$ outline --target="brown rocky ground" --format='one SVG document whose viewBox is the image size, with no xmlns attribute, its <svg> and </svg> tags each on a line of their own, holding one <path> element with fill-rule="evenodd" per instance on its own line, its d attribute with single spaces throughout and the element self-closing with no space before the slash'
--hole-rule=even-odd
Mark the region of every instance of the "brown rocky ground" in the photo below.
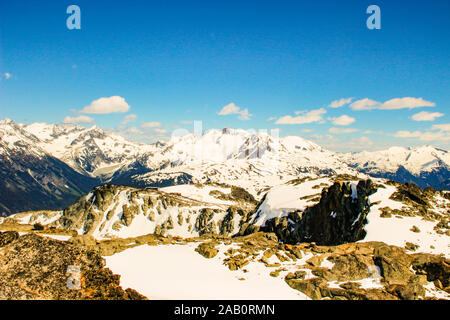
<svg viewBox="0 0 450 320">
<path fill-rule="evenodd" d="M 104 267 L 105 262 L 102 256 L 112 255 L 132 247 L 142 245 L 184 245 L 189 242 L 198 242 L 197 252 L 207 259 L 215 258 L 220 252 L 219 247 L 227 249 L 219 255 L 231 272 L 240 271 L 247 272 L 246 267 L 252 263 L 262 263 L 267 269 L 267 273 L 284 281 L 292 288 L 301 292 L 313 299 L 352 300 L 411 300 L 436 299 L 425 293 L 430 284 L 443 295 L 450 297 L 450 261 L 443 256 L 423 253 L 407 253 L 406 249 L 379 242 L 363 242 L 351 243 L 335 246 L 320 246 L 313 243 L 304 243 L 293 245 L 280 243 L 275 234 L 261 232 L 245 236 L 231 237 L 216 235 L 206 235 L 196 238 L 183 239 L 176 237 L 164 237 L 156 235 L 148 235 L 126 239 L 96 240 L 91 236 L 75 236 L 67 241 L 57 241 L 31 233 L 23 236 L 13 231 L 0 233 L 0 299 L 146 299 L 141 295 L 132 289 L 122 290 L 119 281 L 120 277 Z M 67 268 L 71 265 L 79 266 L 82 274 L 81 290 L 71 290 L 67 288 Z M 365 288 L 361 283 L 374 276 L 374 271 L 379 286 Z"/>
<path fill-rule="evenodd" d="M 111 299 L 118 300 L 140 300 L 146 298 L 132 289 L 123 290 L 120 286 L 120 276 L 113 274 L 109 269 L 105 268 L 105 261 L 97 251 L 68 242 L 54 240 L 36 235 L 32 233 L 21 236 L 15 231 L 0 232 L 0 299 L 17 300 L 107 300 Z M 79 289 L 69 289 L 68 280 L 72 275 L 69 269 L 73 265 L 81 271 L 79 279 Z"/>
<path fill-rule="evenodd" d="M 267 233 L 257 233 L 242 237 L 236 237 L 227 242 L 239 245 L 225 251 L 224 264 L 228 266 L 231 271 L 244 270 L 249 263 L 259 262 L 264 264 L 273 277 L 283 276 L 286 283 L 291 287 L 302 292 L 313 299 L 354 300 L 409 300 L 434 299 L 425 295 L 425 286 L 433 283 L 436 289 L 450 294 L 450 261 L 443 256 L 423 253 L 407 254 L 405 248 L 388 245 L 382 242 L 372 242 L 350 243 L 337 246 L 319 246 L 313 243 L 305 243 L 293 245 L 279 243 L 275 234 Z M 197 251 L 206 258 L 214 257 L 217 253 L 215 246 L 221 243 L 216 239 L 200 244 Z M 362 288 L 360 281 L 366 280 L 376 276 L 379 286 L 368 288 Z M 323 264 L 324 260 L 328 260 L 329 264 Z M 311 258 L 305 259 L 306 255 Z"/>
</svg>

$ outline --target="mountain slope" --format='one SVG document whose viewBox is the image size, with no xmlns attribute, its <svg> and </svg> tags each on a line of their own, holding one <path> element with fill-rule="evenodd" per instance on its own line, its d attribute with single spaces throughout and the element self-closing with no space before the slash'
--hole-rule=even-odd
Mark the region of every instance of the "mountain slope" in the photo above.
<svg viewBox="0 0 450 320">
<path fill-rule="evenodd" d="M 385 151 L 342 154 L 329 151 L 300 137 L 278 137 L 267 133 L 228 129 L 207 131 L 201 134 L 192 134 L 172 137 L 167 143 L 144 144 L 131 142 L 116 134 L 109 133 L 97 127 L 86 128 L 78 126 L 37 123 L 28 125 L 16 124 L 9 119 L 1 121 L 0 160 L 0 176 L 5 182 L 1 187 L 0 212 L 7 214 L 23 210 L 54 209 L 67 205 L 99 183 L 109 183 L 139 188 L 158 187 L 199 183 L 214 183 L 242 187 L 260 200 L 270 188 L 300 178 L 315 178 L 346 174 L 366 180 L 369 176 L 386 178 L 402 182 L 416 182 L 420 187 L 432 186 L 437 189 L 450 189 L 450 157 L 448 152 L 428 146 L 417 148 L 391 148 Z"/>
<path fill-rule="evenodd" d="M 268 133 L 229 129 L 209 130 L 200 134 L 189 134 L 182 136 L 174 136 L 166 143 L 145 144 L 131 142 L 116 134 L 107 132 L 97 127 L 85 128 L 78 126 L 63 126 L 36 123 L 28 125 L 19 125 L 40 139 L 38 145 L 55 157 L 66 163 L 81 174 L 99 178 L 104 182 L 139 187 L 155 187 L 179 184 L 211 181 L 239 185 L 256 194 L 269 187 L 302 176 L 317 176 L 333 174 L 369 175 L 375 177 L 386 178 L 401 182 L 413 182 L 422 187 L 431 186 L 437 189 L 450 189 L 450 157 L 449 152 L 428 146 L 413 148 L 394 147 L 383 151 L 341 154 L 329 151 L 312 142 L 299 137 L 277 137 Z"/>
<path fill-rule="evenodd" d="M 129 163 L 133 163 L 136 159 L 145 154 L 150 154 L 158 149 L 153 145 L 149 145 L 131 142 L 117 134 L 109 133 L 96 126 L 90 128 L 68 125 L 60 126 L 52 124 L 40 123 L 35 123 L 28 125 L 22 125 L 23 129 L 39 138 L 38 146 L 46 150 L 55 157 L 66 163 L 79 173 L 107 180 L 117 170 Z"/>
<path fill-rule="evenodd" d="M 38 221 L 44 225 L 49 225 L 83 234 L 91 235 L 98 239 L 135 237 L 152 233 L 160 235 L 168 235 L 186 237 L 193 237 L 205 234 L 222 234 L 227 235 L 236 234 L 239 230 L 241 217 L 253 210 L 255 205 L 254 200 L 241 190 L 235 190 L 231 187 L 224 187 L 211 185 L 205 186 L 186 186 L 157 189 L 137 189 L 129 187 L 110 185 L 104 185 L 95 188 L 89 193 L 62 211 L 52 212 L 33 212 L 21 213 L 8 217 L 6 221 L 22 223 L 27 224 Z"/>
<path fill-rule="evenodd" d="M 167 143 L 167 147 L 159 154 L 155 155 L 154 162 L 162 164 L 157 169 L 147 173 L 132 176 L 130 183 L 139 187 L 178 182 L 185 183 L 203 183 L 207 182 L 222 183 L 239 186 L 244 188 L 251 193 L 260 197 L 264 191 L 273 186 L 296 178 L 308 176 L 316 177 L 331 174 L 347 174 L 358 175 L 357 170 L 351 168 L 340 160 L 336 154 L 300 137 L 289 137 L 277 138 L 265 133 L 253 133 L 242 130 L 225 129 L 221 130 L 210 130 L 199 136 L 192 134 L 181 137 L 174 137 Z"/>
<path fill-rule="evenodd" d="M 439 189 L 450 190 L 450 152 L 429 146 L 411 148 L 393 147 L 383 151 L 369 152 L 365 151 L 358 153 L 351 153 L 342 155 L 342 160 L 354 168 L 375 177 L 386 178 L 403 183 L 408 182 L 413 182 L 423 188 L 430 186 Z"/>
<path fill-rule="evenodd" d="M 10 120 L 0 121 L 0 175 L 2 182 L 0 186 L 0 214 L 7 215 L 20 211 L 46 209 L 56 209 L 65 207 L 90 190 L 93 186 L 97 184 L 97 180 L 80 174 L 63 162 L 53 157 L 39 147 L 39 139 L 21 128 Z"/>
<path fill-rule="evenodd" d="M 158 189 L 139 189 L 128 187 L 108 185 L 98 187 L 71 206 L 59 212 L 32 212 L 13 215 L 3 221 L 28 224 L 38 220 L 42 224 L 93 236 L 98 239 L 135 237 L 150 234 L 188 238 L 210 234 L 231 236 L 252 234 L 261 231 L 275 233 L 281 242 L 292 244 L 307 242 L 330 245 L 359 241 L 381 241 L 390 245 L 414 247 L 422 252 L 449 255 L 450 237 L 449 219 L 450 193 L 430 190 L 423 191 L 414 185 L 390 182 L 383 179 L 363 180 L 348 176 L 331 176 L 327 178 L 305 178 L 276 186 L 267 192 L 257 206 L 253 198 L 244 190 L 230 186 L 210 184 L 200 185 L 181 185 Z"/>
</svg>

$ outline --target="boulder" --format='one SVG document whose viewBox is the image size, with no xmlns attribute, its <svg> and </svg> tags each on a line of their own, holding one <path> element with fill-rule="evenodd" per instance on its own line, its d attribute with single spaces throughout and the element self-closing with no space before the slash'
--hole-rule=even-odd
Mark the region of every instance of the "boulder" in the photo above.
<svg viewBox="0 0 450 320">
<path fill-rule="evenodd" d="M 214 242 L 203 242 L 205 243 L 201 243 L 195 250 L 196 251 L 200 254 L 206 258 L 210 259 L 214 257 L 218 254 L 219 250 L 214 247 L 214 246 L 218 244 Z"/>
<path fill-rule="evenodd" d="M 410 269 L 411 262 L 412 258 L 406 254 L 404 249 L 399 247 L 391 246 L 386 245 L 375 249 L 374 256 L 374 261 L 376 265 L 380 268 L 381 274 L 386 282 L 391 283 L 400 284 L 404 284 L 408 283 L 410 279 L 414 274 Z"/>
</svg>

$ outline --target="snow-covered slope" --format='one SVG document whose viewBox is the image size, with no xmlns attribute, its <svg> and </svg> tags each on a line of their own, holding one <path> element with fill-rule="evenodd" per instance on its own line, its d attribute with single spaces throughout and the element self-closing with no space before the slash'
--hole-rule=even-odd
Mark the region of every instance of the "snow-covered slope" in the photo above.
<svg viewBox="0 0 450 320">
<path fill-rule="evenodd" d="M 172 137 L 166 144 L 158 143 L 150 145 L 130 142 L 118 135 L 106 132 L 95 126 L 87 129 L 79 126 L 61 126 L 41 123 L 19 126 L 40 139 L 36 144 L 80 173 L 101 179 L 105 182 L 128 185 L 136 187 L 163 186 L 196 182 L 218 182 L 243 186 L 255 194 L 266 188 L 302 175 L 319 175 L 331 173 L 344 173 L 357 174 L 355 170 L 349 167 L 338 158 L 336 154 L 300 137 L 287 137 L 279 138 L 263 132 L 256 133 L 243 130 L 224 129 L 220 130 L 210 130 L 200 135 L 192 134 Z"/>
<path fill-rule="evenodd" d="M 40 141 L 37 137 L 23 129 L 20 125 L 15 124 L 12 120 L 7 119 L 0 122 L 0 181 L 0 215 L 6 215 L 17 212 L 28 210 L 51 209 L 61 208 L 73 202 L 80 196 L 89 191 L 97 182 L 96 180 L 82 175 L 76 172 L 68 165 L 49 154 L 39 145 Z"/>
<path fill-rule="evenodd" d="M 341 202 L 348 198 L 355 204 L 366 199 L 359 182 L 352 177 L 335 177 L 302 179 L 279 185 L 270 189 L 256 208 L 254 203 L 246 201 L 246 197 L 238 197 L 231 187 L 216 185 L 182 185 L 156 189 L 139 189 L 109 185 L 98 187 L 62 212 L 42 212 L 12 215 L 8 220 L 20 223 L 33 223 L 37 221 L 43 224 L 76 231 L 80 234 L 89 234 L 98 239 L 134 237 L 153 233 L 172 236 L 191 237 L 212 233 L 226 235 L 247 234 L 249 229 L 265 231 L 264 226 L 278 223 L 279 229 L 272 230 L 282 239 L 282 235 L 301 224 L 303 219 L 309 219 L 304 223 L 328 223 L 323 220 L 312 220 L 306 217 L 308 211 L 319 206 L 324 212 L 325 219 L 350 225 L 350 229 L 340 232 L 356 232 L 352 227 L 358 219 L 347 222 L 339 219 L 335 214 L 341 210 Z M 391 245 L 405 247 L 408 242 L 417 246 L 417 251 L 450 256 L 450 195 L 446 192 L 423 191 L 414 186 L 388 182 L 383 179 L 375 179 L 375 191 L 368 197 L 369 205 L 366 218 L 362 225 L 366 232 L 360 241 L 381 241 Z M 344 186 L 345 182 L 349 184 L 350 193 L 339 193 L 336 189 L 336 184 Z M 321 202 L 327 195 L 332 197 L 332 202 Z M 354 209 L 359 210 L 358 204 Z"/>
<path fill-rule="evenodd" d="M 161 182 L 161 174 L 169 176 L 172 180 L 176 177 L 182 177 L 182 181 L 198 182 L 200 183 L 209 182 L 223 183 L 241 186 L 259 198 L 266 189 L 299 177 L 308 176 L 314 177 L 331 174 L 347 174 L 358 175 L 359 173 L 340 160 L 336 154 L 300 137 L 288 137 L 278 138 L 265 133 L 253 133 L 242 130 L 222 129 L 224 130 L 211 130 L 198 137 L 192 134 L 181 137 L 174 137 L 167 144 L 167 148 L 159 155 L 155 155 L 155 162 L 158 163 L 157 156 L 161 157 L 160 163 L 164 163 L 157 171 L 131 176 L 131 185 L 156 185 Z"/>
<path fill-rule="evenodd" d="M 93 236 L 98 239 L 113 238 L 127 238 L 156 233 L 162 235 L 168 235 L 184 237 L 194 237 L 212 233 L 228 235 L 235 234 L 239 231 L 241 219 L 246 210 L 254 210 L 254 204 L 238 197 L 233 193 L 231 188 L 210 185 L 200 186 L 188 186 L 163 188 L 159 190 L 153 189 L 144 190 L 121 186 L 105 185 L 96 188 L 91 192 L 81 198 L 74 204 L 61 211 L 32 212 L 15 214 L 8 217 L 3 221 L 24 224 L 32 224 L 38 222 L 42 224 Z"/>
<path fill-rule="evenodd" d="M 422 187 L 431 186 L 440 189 L 449 189 L 450 183 L 450 153 L 444 150 L 438 149 L 431 146 L 423 146 L 414 148 L 392 147 L 386 150 L 371 152 L 364 151 L 357 153 L 350 153 L 342 155 L 342 160 L 360 171 L 371 175 L 377 177 L 389 178 L 401 182 L 405 182 L 412 181 Z"/>
<path fill-rule="evenodd" d="M 363 241 L 381 241 L 391 245 L 405 247 L 407 243 L 411 243 L 417 246 L 416 251 L 437 254 L 443 254 L 447 257 L 450 257 L 450 201 L 437 194 L 429 198 L 430 205 L 426 215 L 420 215 L 416 210 L 417 204 L 411 202 L 394 200 L 392 198 L 393 194 L 398 191 L 397 186 L 389 185 L 383 183 L 376 193 L 370 196 L 370 200 L 373 204 L 367 217 L 368 223 L 365 227 L 367 234 Z M 384 213 L 387 210 L 391 215 Z"/>
<path fill-rule="evenodd" d="M 328 178 L 322 178 L 320 179 L 312 179 L 298 184 L 293 182 L 273 187 L 266 195 L 251 221 L 252 224 L 259 226 L 264 226 L 267 221 L 277 218 L 281 218 L 294 211 L 299 210 L 303 211 L 307 207 L 317 203 L 323 188 L 332 185 L 332 179 Z"/>
<path fill-rule="evenodd" d="M 44 150 L 39 147 L 39 139 L 25 130 L 10 119 L 0 120 L 0 154 L 6 157 L 14 154 L 19 153 L 26 152 L 40 158 L 46 156 L 47 154 Z"/>
<path fill-rule="evenodd" d="M 450 258 L 450 204 L 449 195 L 443 192 L 427 193 L 408 185 L 387 183 L 385 179 L 374 179 L 377 185 L 377 189 L 375 193 L 369 196 L 370 209 L 367 215 L 367 223 L 363 226 L 367 233 L 362 241 L 380 241 L 392 245 L 403 247 L 409 242 L 417 246 L 417 251 L 436 254 L 443 254 Z M 266 195 L 249 222 L 256 226 L 264 226 L 271 220 L 286 217 L 292 212 L 297 211 L 304 214 L 308 208 L 318 204 L 323 190 L 329 187 L 333 182 L 333 178 L 321 178 L 317 179 L 308 179 L 299 183 L 289 183 L 273 187 Z M 287 230 L 299 223 L 288 218 L 285 228 Z M 357 202 L 357 197 L 355 193 L 356 181 L 349 181 Z M 328 215 L 333 219 L 333 208 L 328 208 Z"/>
<path fill-rule="evenodd" d="M 238 271 L 231 272 L 222 261 L 227 257 L 224 253 L 229 248 L 224 245 L 220 245 L 220 253 L 212 259 L 206 259 L 194 251 L 198 243 L 190 243 L 186 245 L 166 245 L 150 246 L 146 245 L 130 249 L 106 258 L 106 267 L 121 275 L 121 285 L 134 288 L 152 299 L 193 300 L 200 299 L 221 300 L 225 299 L 232 300 L 246 300 L 250 298 L 254 300 L 302 300 L 309 299 L 303 293 L 293 290 L 283 280 L 271 277 L 266 267 L 261 263 L 253 262 L 246 266 L 246 272 Z M 177 275 L 176 285 L 168 285 L 169 279 L 173 279 L 172 275 Z M 148 260 L 149 256 L 154 258 Z"/>
<path fill-rule="evenodd" d="M 22 125 L 23 129 L 34 135 L 40 139 L 38 145 L 57 158 L 66 163 L 77 171 L 83 174 L 98 177 L 106 178 L 110 176 L 117 170 L 126 164 L 133 162 L 144 154 L 153 152 L 157 150 L 157 146 L 130 142 L 121 136 L 113 133 L 108 133 L 96 126 L 90 128 L 68 125 L 60 126 L 52 124 L 40 123 L 35 123 L 28 125 Z"/>
<path fill-rule="evenodd" d="M 312 142 L 296 136 L 278 138 L 276 134 L 229 129 L 207 131 L 201 134 L 189 134 L 182 136 L 175 136 L 165 143 L 146 144 L 130 142 L 119 135 L 105 131 L 97 127 L 85 128 L 80 126 L 37 123 L 27 125 L 16 124 L 10 119 L 2 121 L 0 133 L 0 152 L 5 158 L 4 162 L 14 166 L 9 156 L 20 151 L 37 158 L 58 159 L 91 182 L 110 183 L 140 188 L 169 186 L 198 183 L 218 183 L 242 187 L 259 199 L 272 187 L 286 183 L 291 180 L 306 177 L 315 178 L 339 174 L 347 174 L 364 178 L 371 176 L 387 178 L 403 182 L 412 181 L 422 187 L 432 186 L 438 189 L 450 189 L 449 153 L 429 146 L 418 148 L 394 148 L 378 152 L 363 152 L 355 154 L 340 154 L 329 151 Z M 29 169 L 36 174 L 45 174 L 35 168 L 27 168 L 27 163 L 23 161 L 22 171 Z M 81 182 L 82 186 L 72 185 L 65 183 L 60 185 L 83 190 L 86 183 Z M 49 209 L 48 205 L 36 209 Z M 17 211 L 6 208 L 6 212 Z M 9 173 L 14 175 L 15 168 Z"/>
<path fill-rule="evenodd" d="M 296 136 L 278 138 L 274 132 L 255 132 L 231 129 L 211 130 L 201 133 L 173 136 L 167 143 L 145 144 L 131 142 L 116 134 L 104 131 L 96 126 L 85 128 L 80 126 L 34 123 L 19 126 L 39 139 L 37 145 L 82 174 L 100 178 L 105 182 L 129 185 L 135 187 L 158 186 L 211 181 L 232 184 L 238 183 L 256 195 L 265 189 L 301 176 L 318 176 L 331 173 L 356 175 L 360 172 L 364 174 L 396 180 L 402 182 L 416 182 L 420 187 L 432 186 L 438 189 L 450 189 L 450 153 L 430 146 L 411 148 L 393 147 L 384 151 L 341 154 L 329 151 L 312 142 Z"/>
</svg>

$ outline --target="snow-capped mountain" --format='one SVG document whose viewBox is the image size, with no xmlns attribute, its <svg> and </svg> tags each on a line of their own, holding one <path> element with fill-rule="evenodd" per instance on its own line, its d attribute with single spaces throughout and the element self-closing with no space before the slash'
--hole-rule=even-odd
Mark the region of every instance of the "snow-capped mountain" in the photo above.
<svg viewBox="0 0 450 320">
<path fill-rule="evenodd" d="M 393 147 L 386 150 L 372 152 L 362 151 L 364 152 L 346 154 L 342 156 L 342 160 L 360 171 L 375 177 L 386 178 L 401 182 L 413 182 L 424 188 L 424 187 L 431 186 L 438 189 L 450 189 L 450 153 L 444 150 L 438 149 L 431 146 L 423 146 L 413 148 Z"/>
<path fill-rule="evenodd" d="M 108 133 L 96 126 L 90 128 L 68 125 L 60 126 L 52 124 L 40 123 L 34 123 L 29 125 L 22 125 L 23 129 L 39 139 L 38 145 L 52 155 L 57 158 L 66 163 L 75 170 L 82 174 L 105 179 L 109 177 L 117 170 L 124 165 L 134 161 L 144 154 L 150 154 L 158 149 L 156 146 L 130 142 L 121 136 L 113 133 Z"/>
<path fill-rule="evenodd" d="M 198 136 L 191 134 L 185 136 L 172 138 L 159 156 L 161 165 L 157 170 L 131 177 L 131 184 L 138 186 L 157 186 L 162 183 L 161 178 L 166 176 L 169 182 L 178 179 L 185 182 L 208 182 L 223 183 L 240 186 L 257 196 L 262 196 L 263 191 L 275 185 L 303 176 L 317 176 L 333 174 L 347 174 L 358 175 L 359 173 L 341 161 L 336 154 L 300 137 L 287 137 L 279 138 L 263 132 L 253 133 L 243 130 L 222 129 L 224 130 L 210 130 L 203 134 Z"/>
<path fill-rule="evenodd" d="M 71 203 L 87 192 L 97 183 L 96 179 L 84 176 L 74 171 L 70 166 L 47 153 L 40 145 L 40 140 L 35 136 L 24 130 L 22 126 L 16 124 L 11 120 L 7 119 L 0 122 L 0 178 L 2 182 L 0 186 L 0 215 L 6 215 L 16 212 L 28 210 L 49 209 L 61 208 Z"/>
<path fill-rule="evenodd" d="M 450 189 L 450 156 L 448 152 L 429 146 L 414 148 L 393 147 L 384 151 L 341 154 L 329 151 L 314 143 L 297 136 L 279 138 L 266 132 L 253 132 L 231 129 L 211 130 L 198 134 L 189 134 L 181 136 L 174 136 L 166 143 L 147 144 L 130 142 L 118 134 L 107 132 L 97 127 L 86 128 L 79 126 L 35 123 L 28 125 L 18 125 L 25 130 L 39 139 L 37 145 L 53 156 L 66 163 L 79 173 L 98 178 L 105 182 L 129 185 L 137 187 L 160 186 L 167 186 L 175 184 L 212 181 L 232 184 L 237 182 L 242 186 L 249 188 L 255 194 L 271 186 L 305 175 L 319 176 L 329 174 L 366 174 L 377 177 L 387 178 L 402 182 L 412 181 L 422 187 L 431 186 L 438 189 Z"/>
<path fill-rule="evenodd" d="M 392 148 L 385 151 L 341 154 L 327 150 L 312 142 L 296 136 L 278 138 L 276 134 L 229 129 L 211 130 L 198 134 L 175 136 L 165 143 L 146 144 L 131 142 L 117 134 L 105 131 L 96 126 L 85 128 L 81 126 L 35 123 L 27 125 L 15 123 L 8 119 L 1 122 L 0 154 L 2 158 L 2 179 L 12 182 L 3 184 L 15 192 L 7 195 L 11 199 L 21 199 L 19 185 L 27 184 L 19 179 L 21 172 L 27 172 L 30 186 L 39 181 L 39 187 L 66 201 L 66 191 L 54 191 L 46 185 L 58 181 L 58 188 L 75 190 L 68 199 L 73 200 L 96 184 L 109 183 L 141 188 L 158 187 L 197 183 L 218 183 L 242 187 L 260 200 L 271 187 L 304 177 L 318 177 L 345 174 L 362 178 L 372 176 L 392 179 L 402 182 L 412 181 L 422 187 L 431 186 L 437 189 L 450 189 L 449 152 L 428 146 L 417 148 Z M 26 201 L 20 205 L 20 210 L 54 208 L 45 201 L 27 206 Z M 38 160 L 52 163 L 52 167 L 65 167 L 49 178 L 53 169 L 48 169 L 49 165 L 37 164 Z M 6 205 L 2 202 L 4 213 L 18 212 L 19 208 L 10 209 L 12 203 Z M 76 180 L 78 183 L 66 183 L 65 180 Z M 55 179 L 64 172 L 62 180 Z"/>
<path fill-rule="evenodd" d="M 79 126 L 61 126 L 36 123 L 21 127 L 40 139 L 38 145 L 82 174 L 98 178 L 104 182 L 128 185 L 136 187 L 155 187 L 198 182 L 215 182 L 239 185 L 249 189 L 255 194 L 278 183 L 296 178 L 300 175 L 318 175 L 338 173 L 358 174 L 356 170 L 349 167 L 338 158 L 336 154 L 300 137 L 289 137 L 279 138 L 263 132 L 254 133 L 243 130 L 224 129 L 220 130 L 210 130 L 199 135 L 193 134 L 172 137 L 166 144 L 158 143 L 150 145 L 130 142 L 116 134 L 106 132 L 95 126 L 87 129 Z"/>
</svg>

